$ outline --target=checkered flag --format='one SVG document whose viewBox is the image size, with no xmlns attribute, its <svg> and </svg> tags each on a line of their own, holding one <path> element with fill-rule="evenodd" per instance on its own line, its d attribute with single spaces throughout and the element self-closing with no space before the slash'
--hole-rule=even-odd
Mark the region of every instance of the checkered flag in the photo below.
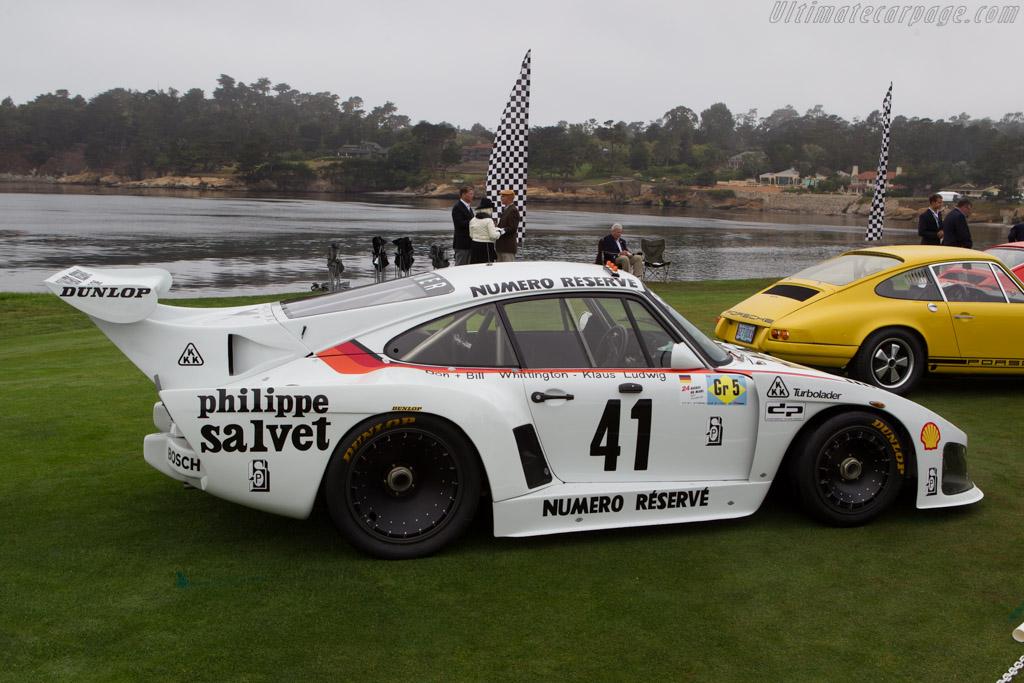
<svg viewBox="0 0 1024 683">
<path fill-rule="evenodd" d="M 520 75 L 513 88 L 496 133 L 486 176 L 485 193 L 494 203 L 496 207 L 502 207 L 499 194 L 502 189 L 512 189 L 516 192 L 515 204 L 518 208 L 521 219 L 518 227 L 517 241 L 522 244 L 525 232 L 526 216 L 525 210 L 528 157 L 530 72 L 531 51 L 527 51 L 522 63 Z"/>
<path fill-rule="evenodd" d="M 883 230 L 887 167 L 889 155 L 890 127 L 890 122 L 892 87 L 891 82 L 883 103 L 883 132 L 878 169 L 866 233 L 865 241 L 871 242 L 881 240 Z"/>
</svg>

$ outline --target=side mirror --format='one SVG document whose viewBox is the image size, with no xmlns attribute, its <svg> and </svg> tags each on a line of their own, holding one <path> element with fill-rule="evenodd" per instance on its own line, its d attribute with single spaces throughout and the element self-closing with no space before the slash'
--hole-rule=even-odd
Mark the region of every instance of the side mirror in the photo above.
<svg viewBox="0 0 1024 683">
<path fill-rule="evenodd" d="M 684 343 L 677 343 L 673 345 L 671 352 L 671 369 L 705 369 L 705 364 L 689 346 Z"/>
</svg>

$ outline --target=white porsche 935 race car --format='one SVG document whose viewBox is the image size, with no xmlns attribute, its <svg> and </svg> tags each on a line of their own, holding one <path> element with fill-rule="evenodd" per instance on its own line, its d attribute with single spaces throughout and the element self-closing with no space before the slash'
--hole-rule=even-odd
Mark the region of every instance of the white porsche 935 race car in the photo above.
<svg viewBox="0 0 1024 683">
<path fill-rule="evenodd" d="M 172 282 L 166 270 L 68 268 L 45 281 L 52 292 L 87 314 L 157 386 L 154 422 L 160 432 L 145 437 L 144 460 L 167 476 L 227 500 L 299 519 L 309 515 L 322 484 L 333 521 L 352 546 L 377 557 L 410 558 L 436 552 L 464 531 L 484 495 L 491 499 L 495 536 L 518 536 L 743 517 L 757 510 L 776 476 L 787 475 L 802 506 L 817 519 L 842 527 L 865 523 L 891 505 L 905 480 L 914 481 L 919 509 L 970 504 L 983 497 L 968 475 L 965 434 L 942 417 L 908 400 L 870 386 L 711 341 L 635 277 L 591 264 L 536 262 L 456 267 L 320 296 L 232 308 L 196 309 L 157 304 Z"/>
</svg>

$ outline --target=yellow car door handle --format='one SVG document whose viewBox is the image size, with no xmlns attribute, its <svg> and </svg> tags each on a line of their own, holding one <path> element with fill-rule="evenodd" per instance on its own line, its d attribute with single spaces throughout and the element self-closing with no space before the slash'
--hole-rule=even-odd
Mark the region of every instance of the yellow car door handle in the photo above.
<svg viewBox="0 0 1024 683">
<path fill-rule="evenodd" d="M 966 314 L 956 314 L 954 319 L 962 319 L 969 320 L 974 318 L 974 316 Z"/>
</svg>

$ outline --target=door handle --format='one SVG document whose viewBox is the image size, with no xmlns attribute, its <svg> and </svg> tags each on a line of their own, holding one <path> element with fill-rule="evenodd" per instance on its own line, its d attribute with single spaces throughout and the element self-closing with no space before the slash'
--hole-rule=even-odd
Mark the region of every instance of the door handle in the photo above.
<svg viewBox="0 0 1024 683">
<path fill-rule="evenodd" d="M 620 393 L 641 393 L 643 390 L 643 386 L 637 383 L 621 383 L 618 388 Z"/>
<path fill-rule="evenodd" d="M 956 319 L 963 319 L 967 320 L 974 319 L 974 316 L 966 314 L 957 314 L 953 316 Z"/>
<path fill-rule="evenodd" d="M 574 400 L 574 395 L 570 394 L 549 394 L 538 391 L 531 393 L 531 400 L 536 403 L 541 403 L 550 400 Z"/>
</svg>

